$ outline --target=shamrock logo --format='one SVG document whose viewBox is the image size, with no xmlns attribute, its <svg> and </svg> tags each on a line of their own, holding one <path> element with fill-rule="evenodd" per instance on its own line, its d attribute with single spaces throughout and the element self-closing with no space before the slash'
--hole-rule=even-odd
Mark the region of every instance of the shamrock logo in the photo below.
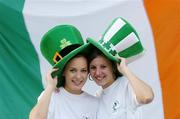
<svg viewBox="0 0 180 119">
<path fill-rule="evenodd" d="M 105 41 L 100 41 L 101 45 L 105 48 L 105 50 L 113 55 L 117 54 L 116 50 L 114 46 L 111 42 Z"/>
<path fill-rule="evenodd" d="M 113 102 L 113 107 L 112 105 L 113 112 L 115 112 L 120 108 L 120 104 L 118 100 L 114 101 L 116 102 Z"/>
<path fill-rule="evenodd" d="M 61 49 L 62 49 L 72 44 L 71 42 L 64 38 L 64 40 L 63 38 L 60 42 L 61 46 L 60 44 Z"/>
</svg>

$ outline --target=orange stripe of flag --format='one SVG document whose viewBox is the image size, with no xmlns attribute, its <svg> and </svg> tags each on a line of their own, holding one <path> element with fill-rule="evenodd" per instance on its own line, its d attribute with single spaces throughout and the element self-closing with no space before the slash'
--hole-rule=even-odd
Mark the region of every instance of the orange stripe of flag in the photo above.
<svg viewBox="0 0 180 119">
<path fill-rule="evenodd" d="M 158 66 L 160 77 L 161 84 L 163 93 L 163 100 L 165 119 L 180 119 L 180 0 L 144 0 L 144 3 L 152 28 L 155 41 L 155 44 L 158 61 Z"/>
</svg>

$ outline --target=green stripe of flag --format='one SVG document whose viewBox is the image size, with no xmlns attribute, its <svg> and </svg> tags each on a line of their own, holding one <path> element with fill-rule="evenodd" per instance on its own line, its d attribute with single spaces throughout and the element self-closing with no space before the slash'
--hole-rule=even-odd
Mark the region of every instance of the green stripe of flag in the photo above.
<svg viewBox="0 0 180 119">
<path fill-rule="evenodd" d="M 0 97 L 1 95 L 0 102 L 0 119 L 27 119 L 30 111 L 36 102 L 36 99 L 42 90 L 43 88 L 41 83 L 41 79 L 39 63 L 38 57 L 32 44 L 26 28 L 22 13 L 24 2 L 24 0 L 20 0 L 16 1 L 12 0 L 5 0 L 0 2 L 0 15 L 1 13 L 0 22 L 0 57 L 1 55 L 0 62 Z"/>
</svg>

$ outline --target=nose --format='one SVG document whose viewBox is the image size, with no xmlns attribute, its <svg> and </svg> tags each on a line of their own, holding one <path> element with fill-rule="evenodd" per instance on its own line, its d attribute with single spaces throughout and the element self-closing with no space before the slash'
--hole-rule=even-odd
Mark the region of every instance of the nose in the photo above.
<svg viewBox="0 0 180 119">
<path fill-rule="evenodd" d="M 95 75 L 98 76 L 101 74 L 101 71 L 98 67 L 95 71 Z"/>
<path fill-rule="evenodd" d="M 79 79 L 81 78 L 81 73 L 79 72 L 76 73 L 76 78 Z"/>
</svg>

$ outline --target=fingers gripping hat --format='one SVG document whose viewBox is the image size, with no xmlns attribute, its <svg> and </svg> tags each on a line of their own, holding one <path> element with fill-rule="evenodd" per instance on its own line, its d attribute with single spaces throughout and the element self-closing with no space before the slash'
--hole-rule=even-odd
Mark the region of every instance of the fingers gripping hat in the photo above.
<svg viewBox="0 0 180 119">
<path fill-rule="evenodd" d="M 119 18 L 114 19 L 110 26 L 108 28 L 105 32 L 102 37 L 99 41 L 96 41 L 90 38 L 87 38 L 87 42 L 96 47 L 101 51 L 102 51 L 104 55 L 108 57 L 110 60 L 118 62 L 119 60 L 114 56 L 118 55 L 127 59 L 129 62 L 134 60 L 139 56 L 141 55 L 144 50 L 144 49 L 141 43 L 138 35 L 134 28 L 125 20 L 124 19 L 119 17 Z"/>
<path fill-rule="evenodd" d="M 85 44 L 80 33 L 74 26 L 68 25 L 60 25 L 53 28 L 46 33 L 45 34 L 42 39 L 40 44 L 40 48 L 43 55 L 52 66 L 59 69 L 53 76 L 58 75 L 58 82 L 57 87 L 59 87 L 63 85 L 63 81 L 62 74 L 63 69 L 67 62 L 73 57 L 80 52 L 83 52 L 87 45 Z"/>
</svg>

